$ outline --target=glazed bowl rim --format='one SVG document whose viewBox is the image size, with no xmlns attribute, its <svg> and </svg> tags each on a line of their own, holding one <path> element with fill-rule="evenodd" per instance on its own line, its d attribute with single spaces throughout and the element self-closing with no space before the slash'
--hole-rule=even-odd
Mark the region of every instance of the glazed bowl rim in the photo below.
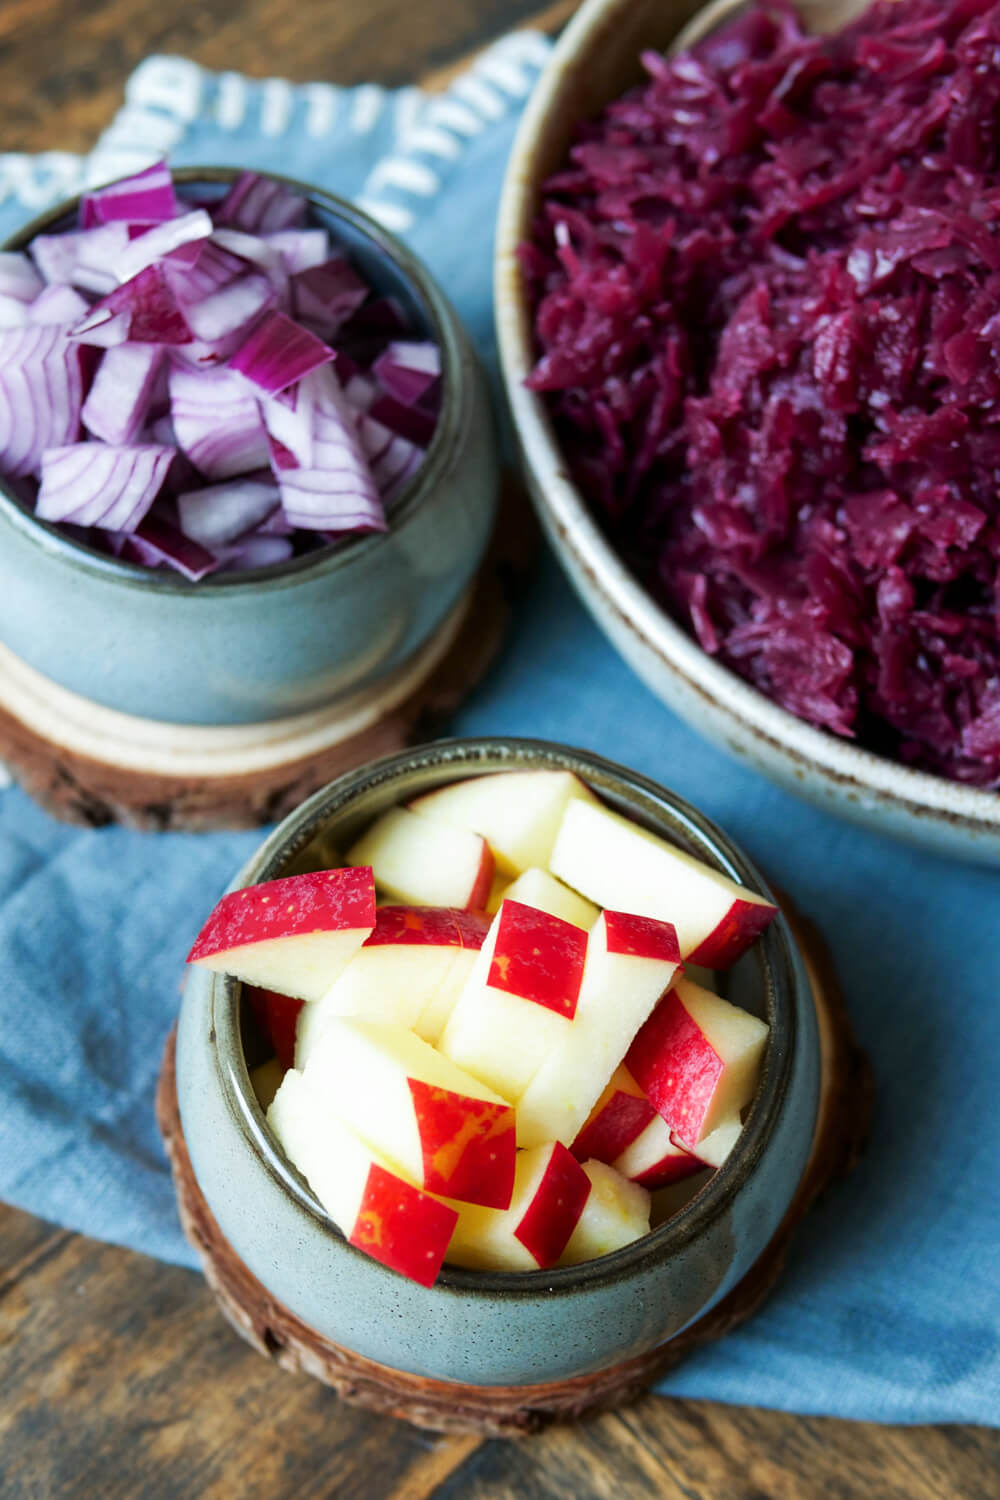
<svg viewBox="0 0 1000 1500">
<path fill-rule="evenodd" d="M 631 0 L 585 0 L 559 38 L 524 110 L 509 157 L 498 212 L 494 269 L 495 320 L 502 377 L 532 497 L 558 554 L 567 554 L 623 630 L 693 696 L 750 730 L 763 753 L 784 755 L 792 762 L 795 774 L 810 781 L 817 777 L 849 800 L 871 794 L 914 818 L 958 825 L 969 834 L 995 837 L 1000 830 L 1000 795 L 894 761 L 824 731 L 793 715 L 714 659 L 663 610 L 629 570 L 605 538 L 570 475 L 543 399 L 524 385 L 535 359 L 532 323 L 516 253 L 537 202 L 539 175 L 533 160 L 548 131 L 549 118 L 592 49 L 607 40 L 610 19 L 628 6 Z"/>
<path fill-rule="evenodd" d="M 0 475 L 0 518 L 41 549 L 94 576 L 121 587 L 191 599 L 209 598 L 221 590 L 240 593 L 270 592 L 295 585 L 306 575 L 311 580 L 335 574 L 384 545 L 429 501 L 446 468 L 461 427 L 463 343 L 458 318 L 426 266 L 399 238 L 352 202 L 336 194 L 278 172 L 261 170 L 259 174 L 300 193 L 335 221 L 342 220 L 373 246 L 375 251 L 397 269 L 429 323 L 429 336 L 438 344 L 442 365 L 442 407 L 422 464 L 392 504 L 387 531 L 357 535 L 346 542 L 264 567 L 208 575 L 194 584 L 172 570 L 151 569 L 92 550 L 26 510 Z M 83 191 L 44 211 L 0 243 L 0 253 L 23 251 L 35 236 L 50 232 L 78 211 Z M 208 165 L 171 168 L 172 179 L 181 187 L 233 183 L 244 168 Z"/>
<path fill-rule="evenodd" d="M 811 1001 L 795 957 L 797 949 L 785 919 L 781 914 L 752 948 L 761 967 L 770 1030 L 758 1086 L 739 1140 L 728 1159 L 676 1215 L 625 1248 L 574 1266 L 519 1272 L 485 1272 L 444 1265 L 434 1285 L 434 1292 L 469 1297 L 533 1298 L 540 1292 L 568 1292 L 611 1282 L 664 1260 L 702 1234 L 726 1210 L 759 1161 L 776 1129 L 793 1080 L 793 1061 L 799 1029 L 798 1007 Z M 480 768 L 480 775 L 502 769 L 571 769 L 587 778 L 594 775 L 628 794 L 623 799 L 635 814 L 631 796 L 651 809 L 669 810 L 662 820 L 689 833 L 693 844 L 727 874 L 774 900 L 772 893 L 752 862 L 715 824 L 681 798 L 647 777 L 586 750 L 531 738 L 488 736 L 440 740 L 389 755 L 335 779 L 285 818 L 244 865 L 228 890 L 275 878 L 328 821 L 362 794 L 391 784 L 414 770 L 430 770 L 443 765 Z M 346 1240 L 271 1135 L 251 1085 L 241 1035 L 242 984 L 232 978 L 209 974 L 213 1059 L 229 1111 L 240 1134 L 269 1173 L 304 1212 L 328 1233 L 339 1252 L 371 1260 Z"/>
</svg>

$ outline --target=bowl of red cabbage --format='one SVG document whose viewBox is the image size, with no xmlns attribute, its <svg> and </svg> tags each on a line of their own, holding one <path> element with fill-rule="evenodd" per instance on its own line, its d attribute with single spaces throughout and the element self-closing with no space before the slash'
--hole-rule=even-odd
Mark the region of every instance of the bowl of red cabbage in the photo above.
<svg viewBox="0 0 1000 1500">
<path fill-rule="evenodd" d="M 0 646 L 44 680 L 125 714 L 177 724 L 258 724 L 353 698 L 414 660 L 461 615 L 493 524 L 498 464 L 486 392 L 473 351 L 455 313 L 420 262 L 387 231 L 346 201 L 277 176 L 212 168 L 173 171 L 161 163 L 56 208 L 8 241 L 0 254 Z"/>
<path fill-rule="evenodd" d="M 821 8 L 783 4 L 731 7 L 685 51 L 672 44 L 697 7 L 649 0 L 587 0 L 561 38 L 524 116 L 504 184 L 496 249 L 497 326 L 506 387 L 535 503 L 566 570 L 602 628 L 647 684 L 693 726 L 789 788 L 857 821 L 962 857 L 1000 862 L 1000 142 L 992 123 L 1000 110 L 1000 6 L 993 0 L 904 0 L 877 4 L 837 30 L 811 31 Z"/>
</svg>

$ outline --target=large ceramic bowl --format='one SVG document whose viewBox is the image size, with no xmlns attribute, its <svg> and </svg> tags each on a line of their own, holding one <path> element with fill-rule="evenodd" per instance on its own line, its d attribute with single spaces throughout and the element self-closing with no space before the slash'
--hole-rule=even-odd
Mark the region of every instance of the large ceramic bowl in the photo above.
<svg viewBox="0 0 1000 1500">
<path fill-rule="evenodd" d="M 693 726 L 787 788 L 856 821 L 960 857 L 1000 863 L 1000 796 L 897 765 L 804 723 L 776 705 L 708 655 L 660 609 L 609 546 L 570 477 L 542 399 L 523 384 L 535 361 L 531 319 L 516 253 L 517 244 L 528 238 L 541 183 L 565 158 L 575 126 L 641 79 L 640 52 L 666 49 L 699 7 L 690 0 L 586 0 L 560 39 L 526 109 L 510 159 L 501 202 L 496 245 L 495 292 L 498 337 L 507 392 L 532 494 L 550 539 L 579 594 L 617 649 L 657 695 Z"/>
<path fill-rule="evenodd" d="M 210 576 L 194 585 L 167 571 L 153 571 L 97 553 L 36 519 L 0 484 L 0 642 L 44 678 L 84 698 L 125 714 L 176 724 L 217 725 L 255 723 L 303 713 L 349 697 L 405 667 L 460 609 L 492 530 L 498 482 L 498 462 L 488 397 L 472 348 L 452 307 L 419 261 L 392 235 L 344 199 L 292 182 L 307 197 L 314 220 L 328 228 L 376 290 L 397 297 L 442 351 L 443 405 L 436 431 L 420 469 L 392 506 L 389 531 L 251 572 Z M 175 172 L 181 190 L 222 194 L 235 172 L 207 167 Z M 37 234 L 75 223 L 77 199 L 35 221 L 1 248 L 21 249 Z"/>
<path fill-rule="evenodd" d="M 662 1344 L 722 1298 L 759 1257 L 786 1213 L 809 1155 L 817 1112 L 819 1055 L 813 1003 L 794 942 L 782 917 L 727 975 L 730 998 L 769 1021 L 770 1035 L 758 1090 L 740 1140 L 729 1159 L 679 1215 L 622 1251 L 576 1267 L 527 1273 L 483 1273 L 446 1267 L 430 1290 L 402 1278 L 347 1244 L 273 1139 L 250 1086 L 243 1040 L 249 1033 L 240 983 L 196 969 L 189 975 L 179 1026 L 176 1062 L 180 1116 L 196 1180 L 226 1239 L 269 1292 L 322 1336 L 383 1365 L 440 1380 L 486 1385 L 520 1385 L 562 1379 L 603 1369 Z M 767 891 L 757 871 L 721 831 L 671 793 L 624 768 L 582 752 L 530 740 L 445 741 L 386 759 L 336 780 L 285 820 L 236 878 L 232 888 L 279 877 L 348 844 L 364 825 L 394 803 L 459 778 L 506 769 L 571 768 L 609 804 L 756 890 Z"/>
</svg>

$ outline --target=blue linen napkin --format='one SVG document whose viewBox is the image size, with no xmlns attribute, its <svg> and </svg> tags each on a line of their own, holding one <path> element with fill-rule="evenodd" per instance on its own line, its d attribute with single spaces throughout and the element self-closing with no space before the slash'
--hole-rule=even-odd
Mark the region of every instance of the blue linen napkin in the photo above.
<svg viewBox="0 0 1000 1500">
<path fill-rule="evenodd" d="M 650 695 L 613 652 L 548 559 L 499 663 L 454 721 L 456 734 L 509 733 L 556 738 L 616 758 L 674 788 L 720 822 L 823 928 L 834 950 L 858 1030 L 879 1075 L 879 1099 L 873 1144 L 854 1176 L 831 1191 L 800 1231 L 779 1290 L 752 1323 L 690 1359 L 660 1386 L 665 1393 L 866 1420 L 1000 1422 L 1000 1212 L 997 1090 L 1000 1071 L 1000 880 L 996 874 L 890 844 L 796 801 L 701 741 Z M 138 835 L 117 828 L 85 832 L 55 824 L 14 787 L 0 792 L 0 1197 L 75 1229 L 189 1266 L 195 1259 L 180 1232 L 151 1108 L 162 1045 L 176 1011 L 184 954 L 207 909 L 257 842 L 257 835 Z M 448 289 L 486 358 L 492 359 L 490 289 L 492 227 L 500 180 L 521 104 L 548 49 L 538 34 L 518 32 L 504 39 L 442 96 L 215 76 L 180 58 L 151 58 L 129 80 L 124 108 L 90 156 L 0 157 L 0 236 L 63 195 L 168 155 L 176 164 L 219 162 L 278 168 L 355 197 L 408 240 Z"/>
</svg>

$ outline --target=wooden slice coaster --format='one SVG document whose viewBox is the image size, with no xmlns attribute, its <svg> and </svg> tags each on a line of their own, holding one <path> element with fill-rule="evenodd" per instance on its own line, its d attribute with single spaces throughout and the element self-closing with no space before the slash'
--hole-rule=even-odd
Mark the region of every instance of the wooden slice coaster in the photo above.
<svg viewBox="0 0 1000 1500">
<path fill-rule="evenodd" d="M 521 1386 L 476 1386 L 428 1379 L 377 1364 L 320 1336 L 277 1301 L 246 1267 L 224 1237 L 197 1185 L 184 1140 L 177 1107 L 173 1034 L 168 1041 L 157 1096 L 157 1114 L 173 1172 L 180 1219 L 223 1313 L 246 1341 L 286 1369 L 307 1373 L 332 1387 L 344 1400 L 433 1430 L 501 1436 L 523 1435 L 555 1421 L 570 1421 L 632 1401 L 695 1349 L 719 1338 L 754 1314 L 775 1285 L 783 1268 L 791 1234 L 824 1187 L 855 1165 L 867 1138 L 873 1093 L 871 1069 L 855 1040 L 827 948 L 819 932 L 783 899 L 782 906 L 799 942 L 813 988 L 822 1049 L 821 1099 L 812 1153 L 797 1194 L 778 1232 L 753 1268 L 719 1305 L 664 1346 L 605 1370 L 559 1382 Z"/>
<path fill-rule="evenodd" d="M 470 589 L 418 655 L 375 686 L 326 708 L 266 723 L 218 727 L 174 725 L 123 714 L 97 704 L 52 682 L 0 645 L 0 762 L 37 802 L 62 820 L 96 826 L 115 821 L 141 830 L 245 828 L 277 821 L 314 791 L 348 769 L 434 736 L 487 671 L 504 638 L 512 607 L 534 559 L 539 533 L 521 488 L 508 481 L 504 489 L 498 522 L 488 553 Z"/>
</svg>

